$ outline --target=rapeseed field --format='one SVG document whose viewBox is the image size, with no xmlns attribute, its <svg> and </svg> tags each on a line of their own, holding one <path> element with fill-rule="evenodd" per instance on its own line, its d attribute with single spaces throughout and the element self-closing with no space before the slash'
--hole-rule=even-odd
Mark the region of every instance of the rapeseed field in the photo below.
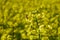
<svg viewBox="0 0 60 40">
<path fill-rule="evenodd" d="M 60 0 L 0 0 L 0 40 L 60 40 Z"/>
</svg>

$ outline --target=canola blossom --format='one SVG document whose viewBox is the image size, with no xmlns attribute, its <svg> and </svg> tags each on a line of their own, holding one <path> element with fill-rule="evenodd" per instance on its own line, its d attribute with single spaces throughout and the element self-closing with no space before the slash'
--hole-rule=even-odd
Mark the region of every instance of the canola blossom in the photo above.
<svg viewBox="0 0 60 40">
<path fill-rule="evenodd" d="M 60 40 L 60 0 L 0 0 L 0 40 Z"/>
</svg>

